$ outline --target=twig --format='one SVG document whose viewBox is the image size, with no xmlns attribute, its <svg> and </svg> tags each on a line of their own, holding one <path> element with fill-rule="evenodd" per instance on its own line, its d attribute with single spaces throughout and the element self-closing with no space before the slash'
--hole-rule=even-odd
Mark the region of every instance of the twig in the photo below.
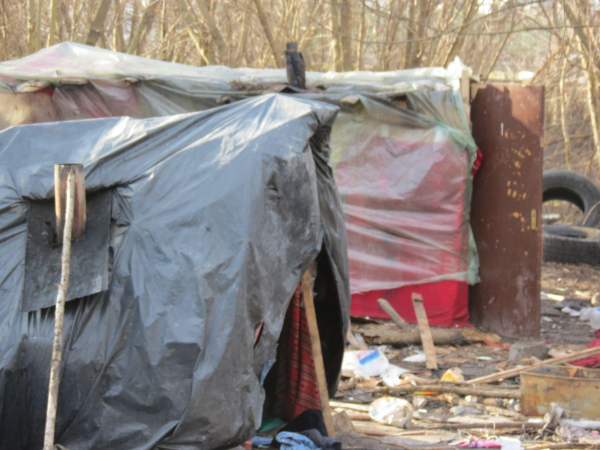
<svg viewBox="0 0 600 450">
<path fill-rule="evenodd" d="M 74 200 L 75 188 L 74 174 L 72 170 L 68 175 L 67 182 L 65 224 L 63 238 L 63 245 L 61 261 L 61 280 L 58 290 L 55 311 L 55 323 L 53 344 L 47 408 L 43 450 L 53 450 L 54 446 L 54 439 L 57 410 L 58 393 L 60 381 L 60 366 L 62 358 L 62 348 L 64 321 L 65 298 L 69 285 L 70 268 L 71 244 L 75 199 Z"/>
</svg>

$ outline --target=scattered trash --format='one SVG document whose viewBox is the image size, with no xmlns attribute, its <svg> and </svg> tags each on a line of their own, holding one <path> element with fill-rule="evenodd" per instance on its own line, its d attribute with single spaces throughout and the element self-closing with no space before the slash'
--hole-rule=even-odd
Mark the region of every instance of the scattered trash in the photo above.
<svg viewBox="0 0 600 450">
<path fill-rule="evenodd" d="M 342 366 L 342 375 L 349 377 L 358 377 L 368 381 L 372 377 L 381 375 L 385 372 L 389 365 L 389 362 L 386 356 L 377 350 L 367 350 L 363 351 L 345 351 Z"/>
<path fill-rule="evenodd" d="M 515 438 L 505 436 L 501 436 L 498 438 L 501 446 L 502 450 L 522 450 L 523 446 L 520 440 Z"/>
<path fill-rule="evenodd" d="M 447 370 L 444 374 L 441 379 L 442 382 L 463 382 L 465 381 L 462 370 L 459 368 L 452 368 Z"/>
<path fill-rule="evenodd" d="M 561 312 L 568 314 L 573 317 L 576 317 L 580 315 L 580 311 L 575 310 L 572 308 L 568 306 L 561 309 Z"/>
<path fill-rule="evenodd" d="M 590 325 L 594 331 L 599 330 L 600 330 L 600 308 L 594 308 L 594 309 L 591 314 L 590 319 Z"/>
<path fill-rule="evenodd" d="M 419 363 L 426 362 L 426 355 L 423 353 L 417 353 L 415 354 L 410 356 L 403 359 L 403 361 L 408 362 L 412 362 Z"/>
<path fill-rule="evenodd" d="M 428 402 L 429 401 L 427 397 L 414 395 L 413 400 L 413 406 L 419 410 L 420 410 L 426 406 Z"/>
<path fill-rule="evenodd" d="M 457 416 L 474 415 L 483 415 L 484 411 L 481 410 L 476 408 L 467 406 L 461 406 L 463 405 L 459 406 L 451 407 L 450 411 L 453 415 Z"/>
<path fill-rule="evenodd" d="M 398 427 L 405 428 L 409 425 L 413 415 L 414 409 L 413 405 L 407 401 L 396 397 L 382 397 L 371 403 L 369 410 L 369 416 L 377 422 Z"/>
<path fill-rule="evenodd" d="M 472 437 L 470 439 L 453 444 L 451 445 L 456 445 L 457 447 L 478 448 L 503 448 L 498 440 L 483 439 Z"/>
<path fill-rule="evenodd" d="M 387 368 L 381 376 L 382 380 L 386 386 L 391 387 L 395 387 L 400 385 L 401 381 L 401 376 L 406 373 L 410 373 L 410 371 L 408 370 L 392 364 L 389 364 Z"/>
</svg>

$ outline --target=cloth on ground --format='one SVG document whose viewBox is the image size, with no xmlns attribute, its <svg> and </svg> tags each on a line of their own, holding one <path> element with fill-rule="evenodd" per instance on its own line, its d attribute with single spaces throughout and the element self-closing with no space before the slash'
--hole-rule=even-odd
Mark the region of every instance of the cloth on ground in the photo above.
<svg viewBox="0 0 600 450">
<path fill-rule="evenodd" d="M 286 432 L 281 432 L 276 436 L 276 440 L 279 444 L 282 450 L 317 450 L 320 448 L 309 438 L 303 435 L 298 433 Z"/>
<path fill-rule="evenodd" d="M 321 433 L 316 429 L 311 429 L 302 432 L 301 434 L 307 437 L 323 450 L 342 450 L 342 446 L 340 442 L 336 439 L 327 437 Z"/>
<path fill-rule="evenodd" d="M 320 410 L 311 409 L 305 411 L 290 422 L 279 431 L 284 432 L 292 432 L 301 433 L 305 431 L 315 429 L 323 436 L 328 437 L 327 430 L 324 421 L 322 413 Z"/>
<path fill-rule="evenodd" d="M 600 367 L 600 354 L 591 355 L 591 356 L 574 361 L 570 363 L 574 365 L 590 368 Z M 596 339 L 591 342 L 588 346 L 588 348 L 600 347 L 600 329 L 594 333 L 596 338 Z"/>
</svg>

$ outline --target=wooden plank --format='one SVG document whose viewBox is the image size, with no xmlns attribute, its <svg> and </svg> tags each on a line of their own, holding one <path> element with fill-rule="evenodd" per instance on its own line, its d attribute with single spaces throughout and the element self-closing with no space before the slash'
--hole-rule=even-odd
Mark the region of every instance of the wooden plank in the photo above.
<svg viewBox="0 0 600 450">
<path fill-rule="evenodd" d="M 413 293 L 412 298 L 413 304 L 422 341 L 424 352 L 426 356 L 426 367 L 429 369 L 439 369 L 436 360 L 435 349 L 427 316 L 423 304 L 423 299 L 421 294 Z"/>
<path fill-rule="evenodd" d="M 600 347 L 594 347 L 578 352 L 572 353 L 572 354 L 560 357 L 552 358 L 530 365 L 516 368 L 494 374 L 472 379 L 467 381 L 468 384 L 480 384 L 493 382 L 513 377 L 525 372 L 542 366 L 553 365 L 570 362 L 585 357 L 600 353 Z"/>
<path fill-rule="evenodd" d="M 378 300 L 380 306 L 390 317 L 395 324 L 402 330 L 409 325 L 402 318 L 388 301 L 382 298 Z"/>
<path fill-rule="evenodd" d="M 85 179 L 82 164 L 55 164 L 54 168 L 55 188 L 55 201 L 56 231 L 57 243 L 62 244 L 64 232 L 67 191 L 67 180 L 69 173 L 73 172 L 75 185 L 74 201 L 75 201 L 74 209 L 72 235 L 73 240 L 85 235 L 86 221 Z"/>
<path fill-rule="evenodd" d="M 307 319 L 310 336 L 312 352 L 316 372 L 322 412 L 326 428 L 330 437 L 335 437 L 335 431 L 334 429 L 325 373 L 319 333 L 314 305 L 312 286 L 309 271 L 306 271 L 303 276 L 301 285 L 302 287 L 303 298 Z"/>
</svg>

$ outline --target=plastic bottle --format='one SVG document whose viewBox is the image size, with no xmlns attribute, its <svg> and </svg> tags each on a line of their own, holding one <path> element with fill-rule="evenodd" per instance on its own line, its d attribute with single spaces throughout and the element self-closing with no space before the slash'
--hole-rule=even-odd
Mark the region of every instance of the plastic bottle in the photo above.
<svg viewBox="0 0 600 450">
<path fill-rule="evenodd" d="M 595 330 L 600 330 L 600 308 L 595 308 L 591 315 L 590 320 L 590 326 Z"/>
</svg>

